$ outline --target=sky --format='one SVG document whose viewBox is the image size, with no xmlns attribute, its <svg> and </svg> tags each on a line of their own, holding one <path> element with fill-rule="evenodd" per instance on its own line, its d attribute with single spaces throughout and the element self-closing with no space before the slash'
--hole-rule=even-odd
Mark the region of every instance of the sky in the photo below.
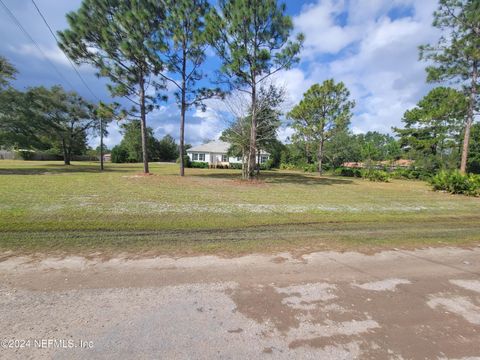
<svg viewBox="0 0 480 360">
<path fill-rule="evenodd" d="M 418 60 L 418 46 L 427 43 L 435 43 L 441 34 L 432 25 L 432 15 L 437 5 L 437 0 L 286 0 L 287 12 L 294 21 L 294 33 L 302 32 L 306 36 L 300 63 L 289 69 L 277 73 L 273 81 L 286 89 L 287 97 L 284 107 L 285 112 L 299 102 L 304 92 L 312 85 L 331 78 L 345 83 L 356 103 L 350 129 L 355 133 L 374 131 L 392 133 L 392 126 L 400 126 L 403 113 L 414 106 L 433 86 L 426 83 L 425 63 Z M 19 72 L 13 84 L 18 90 L 32 86 L 61 84 L 68 90 L 75 90 L 91 102 L 96 100 L 82 83 L 63 54 L 30 0 L 2 0 L 15 15 L 25 29 L 41 48 L 41 53 L 27 36 L 20 30 L 0 5 L 0 54 L 6 57 L 15 65 Z M 188 113 L 186 127 L 186 142 L 195 145 L 211 139 L 216 139 L 228 124 L 225 114 L 225 107 L 217 101 L 208 101 L 206 112 L 194 108 Z M 166 91 L 169 99 L 148 115 L 147 125 L 153 128 L 155 136 L 161 138 L 168 133 L 177 139 L 179 132 L 179 113 L 171 87 Z M 82 0 L 35 0 L 38 6 L 54 31 L 66 29 L 67 25 L 65 14 L 78 8 Z M 122 101 L 110 97 L 106 87 L 107 81 L 97 77 L 95 69 L 87 65 L 83 65 L 78 69 L 95 96 L 105 101 Z M 121 139 L 119 123 L 111 123 L 106 144 L 111 147 L 119 143 Z M 205 73 L 212 73 L 218 62 L 213 51 L 209 51 L 205 66 Z M 285 142 L 293 132 L 286 122 L 278 131 L 279 139 Z M 99 140 L 92 137 L 89 144 L 96 146 Z"/>
</svg>

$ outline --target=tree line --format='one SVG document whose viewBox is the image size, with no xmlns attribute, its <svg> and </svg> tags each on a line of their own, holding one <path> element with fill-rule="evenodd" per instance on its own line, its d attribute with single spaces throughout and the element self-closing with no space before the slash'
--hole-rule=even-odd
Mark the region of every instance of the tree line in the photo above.
<svg viewBox="0 0 480 360">
<path fill-rule="evenodd" d="M 224 91 L 236 90 L 248 93 L 251 99 L 250 140 L 246 155 L 248 159 L 244 176 L 251 179 L 254 175 L 257 150 L 257 115 L 256 110 L 257 92 L 260 84 L 277 71 L 288 68 L 297 62 L 303 35 L 291 41 L 290 36 L 293 25 L 290 17 L 285 14 L 285 5 L 273 0 L 258 1 L 242 0 L 220 0 L 217 7 L 211 7 L 207 0 L 138 0 L 134 1 L 112 0 L 84 0 L 78 10 L 67 15 L 69 29 L 59 32 L 60 46 L 75 63 L 88 63 L 96 67 L 100 76 L 106 76 L 111 82 L 109 89 L 114 96 L 123 96 L 133 104 L 130 115 L 139 119 L 142 137 L 142 153 L 144 172 L 148 174 L 148 148 L 147 113 L 153 109 L 164 96 L 167 86 L 172 85 L 180 112 L 180 153 L 184 154 L 185 115 L 191 107 L 205 108 L 205 99 L 223 96 Z M 223 91 L 218 87 L 209 86 L 203 66 L 206 56 L 207 47 L 213 49 L 221 63 L 215 83 L 223 85 Z M 180 175 L 184 176 L 184 159 L 180 156 Z"/>
<path fill-rule="evenodd" d="M 430 61 L 427 70 L 427 81 L 432 83 L 439 82 L 450 82 L 453 87 L 439 87 L 432 90 L 412 109 L 406 111 L 402 119 L 403 127 L 392 129 L 397 138 L 369 131 L 366 135 L 353 135 L 349 129 L 353 109 L 355 105 L 345 84 L 329 79 L 320 84 L 315 84 L 303 95 L 303 99 L 286 114 L 294 133 L 291 137 L 291 144 L 284 146 L 279 157 L 277 151 L 277 156 L 284 167 L 303 167 L 307 169 L 315 169 L 321 174 L 324 168 L 338 167 L 343 162 L 394 160 L 403 157 L 414 160 L 416 165 L 428 173 L 459 168 L 461 173 L 470 172 L 480 172 L 480 125 L 474 121 L 479 110 L 478 93 L 479 88 L 478 67 L 480 63 L 480 2 L 471 0 L 440 0 L 438 9 L 434 14 L 434 25 L 445 32 L 437 44 L 420 46 L 420 59 Z"/>
</svg>

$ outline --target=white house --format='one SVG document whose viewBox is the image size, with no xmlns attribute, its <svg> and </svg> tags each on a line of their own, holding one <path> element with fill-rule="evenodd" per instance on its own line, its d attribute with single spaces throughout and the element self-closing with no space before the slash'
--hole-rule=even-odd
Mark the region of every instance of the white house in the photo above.
<svg viewBox="0 0 480 360">
<path fill-rule="evenodd" d="M 219 140 L 215 140 L 201 145 L 195 146 L 187 150 L 187 154 L 192 162 L 206 162 L 210 165 L 216 166 L 218 165 L 227 166 L 231 163 L 234 164 L 238 164 L 242 163 L 241 157 L 232 157 L 227 154 L 230 144 Z M 265 163 L 269 158 L 269 153 L 262 151 L 260 153 L 260 163 Z"/>
</svg>

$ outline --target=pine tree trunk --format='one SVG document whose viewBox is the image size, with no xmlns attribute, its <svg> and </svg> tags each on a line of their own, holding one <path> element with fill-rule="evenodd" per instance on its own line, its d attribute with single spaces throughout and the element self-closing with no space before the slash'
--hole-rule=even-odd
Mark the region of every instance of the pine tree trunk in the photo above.
<svg viewBox="0 0 480 360">
<path fill-rule="evenodd" d="M 471 127 L 473 123 L 475 107 L 476 107 L 477 88 L 478 70 L 478 62 L 474 61 L 473 65 L 471 85 L 469 107 L 465 127 L 464 137 L 463 144 L 461 161 L 460 172 L 464 174 L 466 173 L 467 167 L 468 156 Z"/>
<path fill-rule="evenodd" d="M 252 97 L 251 95 L 252 103 L 252 115 L 251 124 L 250 141 L 250 145 L 248 157 L 248 170 L 247 177 L 250 181 L 254 177 L 255 173 L 256 155 L 256 150 L 257 130 L 256 107 L 256 88 L 255 84 L 252 88 Z M 256 81 L 254 80 L 253 84 Z"/>
<path fill-rule="evenodd" d="M 141 117 L 140 121 L 141 129 L 142 154 L 143 160 L 144 173 L 147 174 L 149 173 L 148 155 L 147 146 L 147 137 L 146 118 L 145 95 L 145 85 L 143 76 L 140 81 L 140 113 Z"/>
<path fill-rule="evenodd" d="M 104 160 L 103 141 L 103 119 L 100 119 L 100 168 L 102 172 L 104 169 Z"/>
<path fill-rule="evenodd" d="M 180 132 L 180 142 L 179 146 L 180 156 L 180 176 L 184 176 L 185 172 L 184 167 L 185 169 L 184 160 L 184 144 L 185 124 L 186 102 L 186 50 L 185 48 L 186 46 L 184 42 L 183 52 L 182 71 L 182 82 L 181 105 L 181 109 Z"/>
</svg>

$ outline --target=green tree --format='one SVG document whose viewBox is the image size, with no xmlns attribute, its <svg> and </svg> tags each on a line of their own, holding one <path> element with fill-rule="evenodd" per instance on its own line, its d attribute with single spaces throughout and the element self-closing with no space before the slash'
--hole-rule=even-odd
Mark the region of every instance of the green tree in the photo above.
<svg viewBox="0 0 480 360">
<path fill-rule="evenodd" d="M 469 97 L 469 104 L 464 129 L 464 134 L 460 168 L 461 173 L 465 173 L 468 159 L 469 142 L 471 129 L 478 106 L 479 69 L 480 61 L 480 2 L 476 0 L 439 0 L 439 6 L 434 15 L 434 26 L 445 31 L 445 35 L 441 37 L 436 45 L 425 45 L 420 47 L 420 53 L 421 59 L 434 62 L 436 64 L 427 67 L 428 81 L 432 82 L 452 80 L 462 84 Z"/>
<path fill-rule="evenodd" d="M 210 89 L 206 87 L 197 86 L 198 82 L 205 79 L 205 75 L 201 70 L 201 66 L 205 60 L 205 51 L 207 47 L 207 41 L 205 35 L 205 17 L 209 10 L 209 4 L 207 0 L 167 0 L 168 13 L 163 26 L 168 46 L 168 50 L 159 53 L 168 70 L 168 74 L 160 73 L 165 79 L 173 84 L 176 90 L 175 95 L 177 104 L 180 109 L 180 152 L 183 153 L 185 149 L 184 143 L 185 135 L 185 119 L 187 111 L 192 107 L 199 107 L 205 111 L 204 100 L 221 94 L 219 89 Z M 180 176 L 184 176 L 184 159 L 180 156 Z"/>
<path fill-rule="evenodd" d="M 70 28 L 59 33 L 60 41 L 59 45 L 75 63 L 88 63 L 96 67 L 100 76 L 108 77 L 113 84 L 108 87 L 113 96 L 122 96 L 130 100 L 134 105 L 135 111 L 139 108 L 143 165 L 145 174 L 149 172 L 146 115 L 154 106 L 155 98 L 146 94 L 151 85 L 157 90 L 163 89 L 164 84 L 155 80 L 156 76 L 164 69 L 157 53 L 165 48 L 161 31 L 165 16 L 164 2 L 153 0 L 83 0 L 79 10 L 67 14 L 67 20 Z"/>
<path fill-rule="evenodd" d="M 160 161 L 173 161 L 179 158 L 179 147 L 172 136 L 168 135 L 165 135 L 158 143 L 158 153 Z"/>
<path fill-rule="evenodd" d="M 128 152 L 124 147 L 120 145 L 117 145 L 112 148 L 111 155 L 111 159 L 112 163 L 124 163 L 128 162 Z"/>
<path fill-rule="evenodd" d="M 126 151 L 127 155 L 126 162 L 141 162 L 142 160 L 143 147 L 142 142 L 142 137 L 141 122 L 136 119 L 126 122 L 121 125 L 123 137 L 119 147 Z M 158 142 L 153 135 L 153 129 L 147 126 L 147 150 L 150 155 L 152 160 L 159 160 L 158 147 Z"/>
<path fill-rule="evenodd" d="M 469 153 L 468 171 L 473 173 L 480 174 L 480 123 L 477 123 L 472 126 L 471 139 Z"/>
<path fill-rule="evenodd" d="M 269 86 L 260 86 L 256 103 L 257 125 L 257 156 L 256 163 L 257 175 L 260 169 L 260 150 L 270 151 L 276 147 L 277 135 L 277 130 L 281 124 L 280 116 L 281 116 L 280 106 L 284 100 L 285 94 L 283 89 L 270 84 Z M 237 110 L 232 112 L 237 112 L 237 116 L 222 134 L 221 139 L 231 144 L 229 155 L 236 157 L 241 157 L 242 161 L 243 177 L 248 179 L 247 168 L 245 161 L 248 157 L 250 147 L 251 121 L 252 108 L 248 106 L 244 115 L 243 110 L 245 107 L 245 97 L 240 94 L 231 95 L 228 101 L 232 102 L 232 96 L 238 105 Z M 226 105 L 232 109 L 236 108 L 236 106 L 230 106 Z"/>
<path fill-rule="evenodd" d="M 311 144 L 316 150 L 319 174 L 322 175 L 322 167 L 324 156 L 324 147 L 325 143 L 335 132 L 347 129 L 352 115 L 352 110 L 355 106 L 355 102 L 349 99 L 350 93 L 342 82 L 336 84 L 333 79 L 328 79 L 321 84 L 314 84 L 304 95 L 302 100 L 292 109 L 288 115 L 292 122 L 292 126 L 295 131 L 295 133 L 291 139 L 295 141 L 299 140 Z"/>
<path fill-rule="evenodd" d="M 38 128 L 45 137 L 49 139 L 54 148 L 60 148 L 63 155 L 65 165 L 70 165 L 72 155 L 86 151 L 87 147 L 87 132 L 94 128 L 95 124 L 95 118 L 93 112 L 93 106 L 75 92 L 67 92 L 60 86 L 54 86 L 50 89 L 39 87 L 29 89 L 27 96 L 32 100 L 29 105 L 33 111 L 36 121 L 38 121 Z"/>
<path fill-rule="evenodd" d="M 351 134 L 348 129 L 339 129 L 339 131 L 335 131 L 330 138 L 325 144 L 324 150 L 326 163 L 329 167 L 334 168 L 341 166 L 345 162 L 356 162 L 361 160 L 361 146 L 357 136 Z"/>
<path fill-rule="evenodd" d="M 281 120 L 282 112 L 279 108 L 285 100 L 285 93 L 284 89 L 271 84 L 268 86 L 261 86 L 259 92 L 257 103 L 257 108 L 256 112 L 257 116 L 257 144 L 258 152 L 257 170 L 258 172 L 260 163 L 259 159 L 261 150 L 271 151 L 277 147 L 277 131 L 281 124 Z"/>
<path fill-rule="evenodd" d="M 0 55 L 0 90 L 5 87 L 9 85 L 10 81 L 15 79 L 15 76 L 17 72 L 16 68 L 4 57 Z"/>
<path fill-rule="evenodd" d="M 368 133 L 362 134 L 357 135 L 357 139 L 360 145 L 363 150 L 364 155 L 361 160 L 383 161 L 384 160 L 394 160 L 400 158 L 401 154 L 401 150 L 397 141 L 391 136 L 387 134 L 383 134 L 376 131 L 369 131 Z"/>
<path fill-rule="evenodd" d="M 398 134 L 400 146 L 404 149 L 408 150 L 422 161 L 428 158 L 427 164 L 431 164 L 433 171 L 437 168 L 446 166 L 445 161 L 447 156 L 458 153 L 457 150 L 461 143 L 461 136 L 465 117 L 467 113 L 468 105 L 467 100 L 463 93 L 451 88 L 439 87 L 432 90 L 418 103 L 416 107 L 405 112 L 402 121 L 405 127 L 392 129 Z"/>
<path fill-rule="evenodd" d="M 27 149 L 45 149 L 49 147 L 42 137 L 41 127 L 42 121 L 33 110 L 32 105 L 34 102 L 34 95 L 30 92 L 25 93 L 12 88 L 8 88 L 0 92 L 0 146 Z"/>
<path fill-rule="evenodd" d="M 248 178 L 248 169 L 246 165 L 246 158 L 249 150 L 250 142 L 250 130 L 251 122 L 249 117 L 245 116 L 239 116 L 221 133 L 220 140 L 230 143 L 230 147 L 228 151 L 228 155 L 234 157 L 240 157 L 242 160 L 242 176 L 244 179 Z"/>
<path fill-rule="evenodd" d="M 107 104 L 101 101 L 95 108 L 93 113 L 96 121 L 95 128 L 100 138 L 99 152 L 100 164 L 100 170 L 103 171 L 104 169 L 104 155 L 105 151 L 104 141 L 104 137 L 108 136 L 107 125 L 115 119 L 120 119 L 126 115 L 123 112 L 119 111 L 120 106 L 121 105 L 117 103 Z"/>
<path fill-rule="evenodd" d="M 229 85 L 231 89 L 247 92 L 250 97 L 252 113 L 251 112 L 250 139 L 248 153 L 247 171 L 243 175 L 250 180 L 254 176 L 257 150 L 257 92 L 260 83 L 273 74 L 283 69 L 288 68 L 299 60 L 298 56 L 303 38 L 302 34 L 298 35 L 296 41 L 290 41 L 289 37 L 293 27 L 291 18 L 285 15 L 285 4 L 278 4 L 277 0 L 219 0 L 218 7 L 211 10 L 207 17 L 207 34 L 209 42 L 215 50 L 222 63 L 220 81 Z"/>
</svg>

